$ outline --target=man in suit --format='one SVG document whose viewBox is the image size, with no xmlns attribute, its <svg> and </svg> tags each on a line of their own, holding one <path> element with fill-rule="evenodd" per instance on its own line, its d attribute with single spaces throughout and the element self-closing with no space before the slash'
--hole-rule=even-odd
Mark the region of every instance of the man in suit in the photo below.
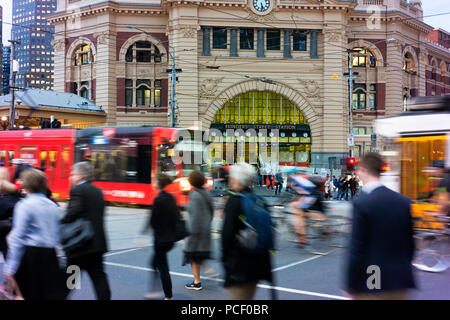
<svg viewBox="0 0 450 320">
<path fill-rule="evenodd" d="M 82 270 L 87 271 L 93 283 L 98 300 L 110 300 L 111 294 L 106 274 L 104 273 L 103 255 L 107 250 L 107 246 L 104 227 L 104 210 L 105 204 L 102 191 L 90 183 L 92 169 L 89 162 L 80 162 L 73 165 L 72 169 L 71 178 L 72 187 L 70 193 L 70 199 L 65 217 L 61 221 L 62 224 L 70 223 L 76 221 L 77 219 L 84 218 L 91 222 L 94 232 L 93 238 L 85 245 L 72 251 L 66 253 L 68 265 L 76 265 Z"/>
<path fill-rule="evenodd" d="M 357 173 L 364 183 L 360 197 L 353 203 L 353 225 L 349 251 L 349 259 L 346 274 L 346 291 L 353 299 L 407 299 L 409 289 L 415 288 L 415 284 L 412 272 L 412 261 L 414 252 L 413 227 L 410 205 L 410 200 L 404 196 L 389 189 L 381 184 L 380 177 L 383 160 L 378 154 L 368 153 L 361 159 Z"/>
</svg>

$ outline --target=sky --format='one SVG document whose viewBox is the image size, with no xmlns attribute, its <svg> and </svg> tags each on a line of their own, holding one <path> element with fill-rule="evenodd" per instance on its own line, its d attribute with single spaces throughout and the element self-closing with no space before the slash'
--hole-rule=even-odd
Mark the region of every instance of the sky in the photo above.
<svg viewBox="0 0 450 320">
<path fill-rule="evenodd" d="M 424 12 L 424 16 L 427 16 L 441 13 L 450 12 L 449 0 L 422 0 L 422 5 Z M 434 27 L 438 27 L 442 29 L 446 30 L 450 32 L 450 14 L 437 16 L 425 18 L 425 22 L 430 25 Z M 3 8 L 3 21 L 10 23 L 12 22 L 12 0 L 0 0 L 0 4 Z M 10 38 L 11 30 L 11 25 L 3 23 L 3 43 L 7 45 Z"/>
</svg>

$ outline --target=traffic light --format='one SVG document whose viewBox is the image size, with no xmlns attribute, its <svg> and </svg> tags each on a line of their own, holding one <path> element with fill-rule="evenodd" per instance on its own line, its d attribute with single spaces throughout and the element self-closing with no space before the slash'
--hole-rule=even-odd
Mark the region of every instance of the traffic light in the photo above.
<svg viewBox="0 0 450 320">
<path fill-rule="evenodd" d="M 348 158 L 347 165 L 347 171 L 355 171 L 356 167 L 356 159 L 354 158 Z"/>
</svg>

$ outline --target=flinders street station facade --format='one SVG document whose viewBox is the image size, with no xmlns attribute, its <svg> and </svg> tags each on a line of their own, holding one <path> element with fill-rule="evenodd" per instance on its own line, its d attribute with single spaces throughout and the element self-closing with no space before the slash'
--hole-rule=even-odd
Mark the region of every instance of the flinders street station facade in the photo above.
<svg viewBox="0 0 450 320">
<path fill-rule="evenodd" d="M 353 124 L 356 157 L 374 148 L 383 148 L 372 136 L 372 123 L 375 119 L 400 113 L 410 97 L 450 93 L 450 65 L 449 34 L 443 30 L 437 30 L 423 22 L 423 13 L 420 1 L 388 0 L 171 0 L 153 1 L 149 0 L 58 0 L 56 13 L 48 18 L 55 27 L 55 61 L 54 90 L 78 94 L 93 101 L 106 111 L 106 125 L 170 125 L 171 75 L 169 71 L 174 57 L 177 70 L 176 95 L 178 127 L 216 128 L 224 133 L 224 141 L 240 137 L 226 137 L 226 129 L 278 129 L 280 133 L 280 163 L 303 166 L 329 167 L 329 158 L 339 165 L 339 160 L 348 155 L 347 136 L 349 132 L 349 87 L 346 75 L 351 63 L 356 73 L 352 92 Z M 355 49 L 350 62 L 348 49 Z M 430 38 L 434 32 L 440 36 Z"/>
</svg>

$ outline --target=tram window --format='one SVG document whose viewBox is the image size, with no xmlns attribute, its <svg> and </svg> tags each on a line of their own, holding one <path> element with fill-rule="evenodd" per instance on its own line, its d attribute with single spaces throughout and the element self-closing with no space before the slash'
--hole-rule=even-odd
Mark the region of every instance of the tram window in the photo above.
<svg viewBox="0 0 450 320">
<path fill-rule="evenodd" d="M 71 150 L 69 146 L 64 146 L 62 147 L 61 160 L 61 179 L 66 179 L 69 177 L 70 161 L 70 150 Z"/>
<path fill-rule="evenodd" d="M 9 161 L 10 165 L 11 163 L 14 158 L 14 151 L 9 151 Z"/>
<path fill-rule="evenodd" d="M 131 159 L 135 162 L 137 161 L 137 182 L 151 184 L 151 146 L 149 145 L 139 145 L 138 150 L 138 156 L 136 160 L 136 157 L 133 158 L 129 157 L 129 163 Z"/>
<path fill-rule="evenodd" d="M 56 167 L 57 155 L 58 152 L 56 151 L 49 151 L 49 158 L 50 164 L 50 168 L 54 168 Z"/>
<path fill-rule="evenodd" d="M 41 151 L 40 154 L 40 168 L 42 169 L 46 169 L 46 165 L 47 151 Z"/>
<path fill-rule="evenodd" d="M 174 154 L 174 146 L 170 144 L 161 144 L 157 146 L 158 154 L 158 172 L 167 174 L 168 175 L 173 178 L 175 178 L 178 176 L 178 172 L 175 164 L 172 159 L 172 155 Z"/>
<path fill-rule="evenodd" d="M 0 166 L 5 166 L 6 151 L 2 151 L 4 150 L 0 151 Z"/>
</svg>

